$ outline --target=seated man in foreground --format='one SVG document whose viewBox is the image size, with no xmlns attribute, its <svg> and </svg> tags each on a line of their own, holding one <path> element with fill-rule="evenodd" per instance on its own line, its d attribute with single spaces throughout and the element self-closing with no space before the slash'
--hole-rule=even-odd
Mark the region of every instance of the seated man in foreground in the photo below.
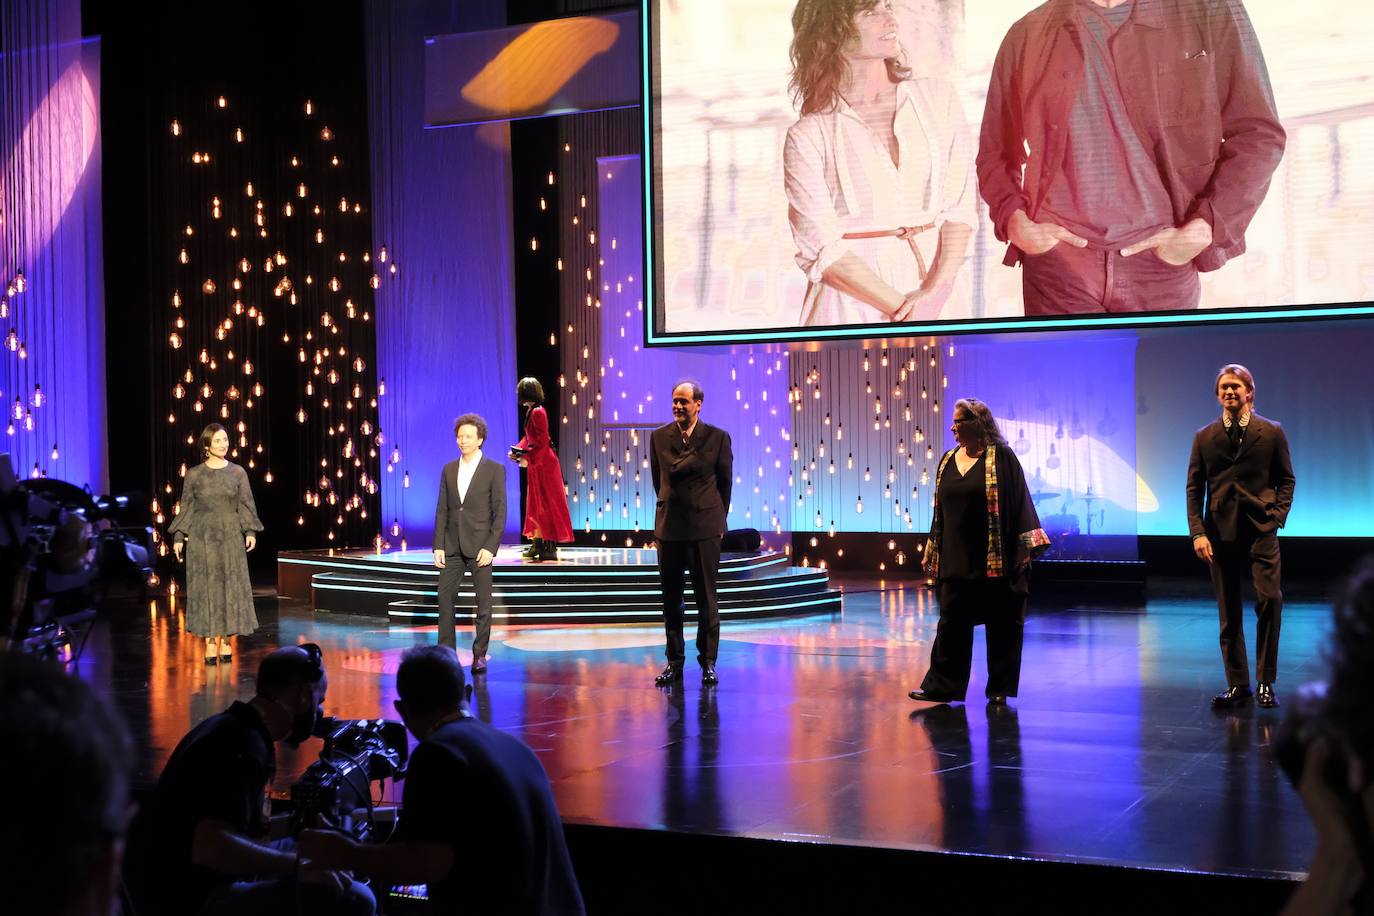
<svg viewBox="0 0 1374 916">
<path fill-rule="evenodd" d="M 428 884 L 431 913 L 495 913 L 546 916 L 585 913 L 548 779 L 538 759 L 521 741 L 474 718 L 468 709 L 464 672 L 453 649 L 432 644 L 406 650 L 397 674 L 397 711 L 419 743 L 411 757 L 405 780 L 399 841 L 382 846 L 363 845 L 341 834 L 307 830 L 301 837 L 301 854 L 323 867 L 357 871 L 396 884 Z"/>
</svg>

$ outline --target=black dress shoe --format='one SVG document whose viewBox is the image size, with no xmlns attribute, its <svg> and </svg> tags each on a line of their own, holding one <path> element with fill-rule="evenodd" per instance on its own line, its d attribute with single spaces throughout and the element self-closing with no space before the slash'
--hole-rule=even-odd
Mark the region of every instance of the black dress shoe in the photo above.
<svg viewBox="0 0 1374 916">
<path fill-rule="evenodd" d="M 929 702 L 945 704 L 958 701 L 959 698 L 931 693 L 921 689 L 909 691 L 908 697 L 914 700 L 924 702 Z"/>
<path fill-rule="evenodd" d="M 1211 702 L 1212 708 L 1231 708 L 1241 705 L 1250 700 L 1253 695 L 1252 691 L 1248 686 L 1232 686 L 1222 693 L 1214 696 Z"/>
<path fill-rule="evenodd" d="M 654 679 L 655 684 L 661 686 L 666 685 L 681 679 L 683 670 L 681 664 L 668 663 L 665 667 Z"/>
<path fill-rule="evenodd" d="M 988 705 L 993 706 L 1005 706 L 1007 703 L 1007 696 L 1000 694 L 988 695 Z"/>
<path fill-rule="evenodd" d="M 1264 708 L 1277 708 L 1280 704 L 1271 684 L 1262 683 L 1258 685 L 1257 696 L 1257 705 Z"/>
<path fill-rule="evenodd" d="M 702 668 L 702 685 L 714 685 L 718 684 L 718 678 L 715 666 L 712 664 L 708 664 Z"/>
</svg>

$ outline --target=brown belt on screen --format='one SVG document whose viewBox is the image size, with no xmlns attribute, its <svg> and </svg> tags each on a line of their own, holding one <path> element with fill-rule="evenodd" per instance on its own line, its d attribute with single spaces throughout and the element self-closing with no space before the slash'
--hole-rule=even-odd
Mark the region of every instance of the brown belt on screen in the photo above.
<svg viewBox="0 0 1374 916">
<path fill-rule="evenodd" d="M 918 226 L 901 227 L 889 230 L 879 230 L 845 233 L 841 238 L 848 239 L 865 239 L 891 237 L 902 239 L 907 241 L 916 260 L 920 279 L 924 282 L 928 274 L 927 266 L 916 242 L 916 237 L 921 234 L 936 227 L 935 222 Z"/>
</svg>

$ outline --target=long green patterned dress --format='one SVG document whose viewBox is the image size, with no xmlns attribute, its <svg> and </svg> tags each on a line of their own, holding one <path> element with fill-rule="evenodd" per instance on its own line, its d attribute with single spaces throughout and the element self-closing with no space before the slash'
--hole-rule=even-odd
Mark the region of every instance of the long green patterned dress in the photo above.
<svg viewBox="0 0 1374 916">
<path fill-rule="evenodd" d="M 264 529 L 257 515 L 247 474 L 242 467 L 232 463 L 216 470 L 203 463 L 188 470 L 183 487 L 180 511 L 168 529 L 175 542 L 184 542 L 187 573 L 186 629 L 197 636 L 223 636 L 252 633 L 257 627 L 245 546 L 245 534 L 260 532 Z"/>
</svg>

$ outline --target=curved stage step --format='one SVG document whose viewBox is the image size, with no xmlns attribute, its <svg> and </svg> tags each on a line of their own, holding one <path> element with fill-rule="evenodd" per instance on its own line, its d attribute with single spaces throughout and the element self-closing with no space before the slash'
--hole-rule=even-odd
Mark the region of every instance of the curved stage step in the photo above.
<svg viewBox="0 0 1374 916">
<path fill-rule="evenodd" d="M 558 560 L 535 563 L 522 559 L 520 546 L 500 549 L 493 573 L 494 619 L 502 624 L 611 623 L 650 623 L 662 620 L 662 603 L 654 549 L 560 548 Z M 318 610 L 389 618 L 399 623 L 422 623 L 437 619 L 436 570 L 430 551 L 376 552 L 370 551 L 283 551 L 278 558 L 278 595 L 308 601 Z M 843 593 L 830 589 L 828 573 L 821 569 L 793 567 L 784 553 L 723 554 L 717 582 L 721 619 L 779 617 L 840 613 Z M 469 576 L 460 585 L 455 613 L 460 623 L 472 620 L 475 598 Z M 687 620 L 695 620 L 696 610 L 688 587 Z"/>
</svg>

